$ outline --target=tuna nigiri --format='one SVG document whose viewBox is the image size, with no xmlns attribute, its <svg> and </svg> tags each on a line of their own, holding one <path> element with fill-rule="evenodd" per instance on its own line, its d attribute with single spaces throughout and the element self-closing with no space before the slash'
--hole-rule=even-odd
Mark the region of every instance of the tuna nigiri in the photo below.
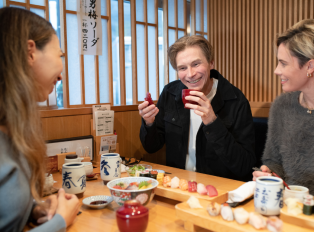
<svg viewBox="0 0 314 232">
<path fill-rule="evenodd" d="M 184 191 L 188 190 L 188 184 L 187 180 L 183 179 L 180 179 L 179 184 L 179 188 Z"/>
<path fill-rule="evenodd" d="M 213 197 L 218 195 L 217 189 L 213 186 L 211 185 L 207 185 L 206 187 L 207 191 L 207 195 L 210 197 Z"/>
<path fill-rule="evenodd" d="M 188 191 L 191 192 L 196 192 L 197 190 L 197 182 L 192 180 L 193 181 L 188 181 Z"/>
</svg>

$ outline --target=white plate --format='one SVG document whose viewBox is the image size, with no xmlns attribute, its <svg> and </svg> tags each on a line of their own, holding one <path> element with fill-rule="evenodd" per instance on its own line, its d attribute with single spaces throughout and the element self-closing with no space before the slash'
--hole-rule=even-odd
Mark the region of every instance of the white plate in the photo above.
<svg viewBox="0 0 314 232">
<path fill-rule="evenodd" d="M 98 196 L 94 196 L 88 197 L 84 199 L 83 200 L 83 204 L 89 207 L 94 208 L 99 208 L 97 209 L 103 208 L 105 207 L 113 201 L 113 198 L 110 196 L 100 195 L 96 195 Z M 107 201 L 107 203 L 103 204 L 93 205 L 89 204 L 94 201 L 100 201 L 98 200 Z"/>
<path fill-rule="evenodd" d="M 165 171 L 164 170 L 152 169 L 158 172 L 159 173 L 165 173 Z"/>
</svg>

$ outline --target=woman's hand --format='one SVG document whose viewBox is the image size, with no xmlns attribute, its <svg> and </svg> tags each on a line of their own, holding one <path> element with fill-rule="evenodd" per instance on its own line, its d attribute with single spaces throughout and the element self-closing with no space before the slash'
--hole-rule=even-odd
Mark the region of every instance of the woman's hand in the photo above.
<svg viewBox="0 0 314 232">
<path fill-rule="evenodd" d="M 267 166 L 263 165 L 262 165 L 260 169 L 263 171 L 254 171 L 253 174 L 253 181 L 256 181 L 256 178 L 262 176 L 271 176 L 271 172 L 269 168 Z"/>
<path fill-rule="evenodd" d="M 203 92 L 197 91 L 191 91 L 189 96 L 186 97 L 186 100 L 190 100 L 198 103 L 198 105 L 194 104 L 186 103 L 186 107 L 193 109 L 194 109 L 194 111 L 197 115 L 201 116 L 204 125 L 207 125 L 211 123 L 216 120 L 217 116 L 216 116 L 214 111 L 209 100 L 204 94 Z"/>
<path fill-rule="evenodd" d="M 159 110 L 154 104 L 153 104 L 149 106 L 147 105 L 149 104 L 148 101 L 144 101 L 142 104 L 138 105 L 139 114 L 144 120 L 147 126 L 151 126 L 155 120 L 155 116 L 158 114 Z"/>
<path fill-rule="evenodd" d="M 58 204 L 57 197 L 56 195 L 50 195 L 43 204 L 40 204 L 35 206 L 32 212 L 32 218 L 39 224 L 41 224 L 45 222 L 50 220 L 55 215 L 57 208 Z"/>
<path fill-rule="evenodd" d="M 72 224 L 77 215 L 77 214 L 79 211 L 80 206 L 78 198 L 73 194 L 66 194 L 63 188 L 60 188 L 58 194 L 58 199 L 57 197 L 58 202 L 58 206 L 56 212 L 57 213 L 61 215 L 64 219 L 66 223 L 66 226 L 68 226 Z"/>
</svg>

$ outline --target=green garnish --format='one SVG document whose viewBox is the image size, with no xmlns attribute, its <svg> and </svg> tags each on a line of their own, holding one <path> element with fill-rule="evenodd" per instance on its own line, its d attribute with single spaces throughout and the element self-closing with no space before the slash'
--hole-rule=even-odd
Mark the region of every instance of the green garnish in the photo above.
<svg viewBox="0 0 314 232">
<path fill-rule="evenodd" d="M 133 167 L 129 168 L 129 170 L 128 171 L 130 175 L 134 176 L 136 172 L 137 171 L 141 171 L 145 170 L 145 167 L 141 165 L 134 165 Z"/>
<path fill-rule="evenodd" d="M 120 182 L 115 185 L 117 186 L 124 187 L 126 185 L 122 182 Z"/>
<path fill-rule="evenodd" d="M 148 186 L 150 184 L 146 181 L 142 181 L 142 183 L 141 181 L 138 187 L 139 189 L 144 186 Z"/>
</svg>

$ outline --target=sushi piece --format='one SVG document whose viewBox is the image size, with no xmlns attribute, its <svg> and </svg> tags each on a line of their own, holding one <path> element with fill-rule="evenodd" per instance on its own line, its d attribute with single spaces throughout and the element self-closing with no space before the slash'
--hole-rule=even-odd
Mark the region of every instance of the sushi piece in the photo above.
<svg viewBox="0 0 314 232">
<path fill-rule="evenodd" d="M 285 198 L 285 203 L 287 206 L 287 212 L 291 214 L 296 215 L 303 213 L 303 204 L 296 198 L 287 198 L 286 200 Z"/>
<path fill-rule="evenodd" d="M 224 203 L 221 208 L 221 215 L 224 220 L 229 221 L 233 221 L 234 219 L 233 213 L 231 207 L 226 203 Z"/>
<path fill-rule="evenodd" d="M 262 216 L 262 215 L 256 212 L 251 212 L 249 216 L 249 224 L 251 224 L 254 228 L 258 229 L 262 229 L 266 227 L 266 222 Z"/>
<path fill-rule="evenodd" d="M 210 185 L 207 185 L 206 188 L 207 190 L 207 194 L 209 197 L 213 197 L 218 195 L 218 191 L 217 190 L 214 186 Z"/>
<path fill-rule="evenodd" d="M 249 218 L 249 214 L 245 209 L 241 208 L 237 208 L 234 210 L 234 214 L 235 220 L 238 222 L 236 223 L 243 224 L 244 224 L 248 222 Z"/>
<path fill-rule="evenodd" d="M 153 170 L 148 173 L 150 173 L 150 177 L 154 179 L 157 179 L 158 172 L 154 170 Z"/>
<path fill-rule="evenodd" d="M 171 180 L 170 176 L 165 176 L 163 180 L 163 186 L 166 187 L 171 187 Z"/>
<path fill-rule="evenodd" d="M 197 190 L 197 182 L 192 180 L 193 181 L 188 181 L 188 191 L 191 192 L 196 192 Z"/>
<path fill-rule="evenodd" d="M 175 177 L 171 179 L 171 188 L 178 188 L 179 186 L 179 181 L 180 181 L 178 177 Z"/>
<path fill-rule="evenodd" d="M 214 202 L 216 203 L 210 202 L 207 207 L 207 209 L 208 213 L 212 216 L 218 216 L 220 213 L 221 205 L 216 202 Z"/>
<path fill-rule="evenodd" d="M 188 199 L 187 203 L 189 204 L 190 208 L 194 209 L 197 208 L 203 208 L 200 204 L 199 200 L 194 196 L 192 196 Z"/>
<path fill-rule="evenodd" d="M 267 229 L 271 232 L 282 232 L 283 222 L 279 218 L 275 216 L 272 216 L 268 218 L 266 223 L 267 225 Z"/>
<path fill-rule="evenodd" d="M 207 195 L 207 190 L 204 184 L 200 183 L 198 183 L 197 186 L 197 192 L 202 195 Z"/>
<path fill-rule="evenodd" d="M 183 179 L 180 179 L 179 184 L 179 188 L 184 191 L 188 190 L 188 184 L 187 180 Z"/>
<path fill-rule="evenodd" d="M 163 184 L 164 174 L 165 173 L 158 173 L 157 176 L 157 180 L 159 183 L 159 185 L 162 185 Z"/>
<path fill-rule="evenodd" d="M 148 170 L 145 170 L 139 173 L 140 178 L 141 177 L 150 177 L 150 174 Z"/>
</svg>

